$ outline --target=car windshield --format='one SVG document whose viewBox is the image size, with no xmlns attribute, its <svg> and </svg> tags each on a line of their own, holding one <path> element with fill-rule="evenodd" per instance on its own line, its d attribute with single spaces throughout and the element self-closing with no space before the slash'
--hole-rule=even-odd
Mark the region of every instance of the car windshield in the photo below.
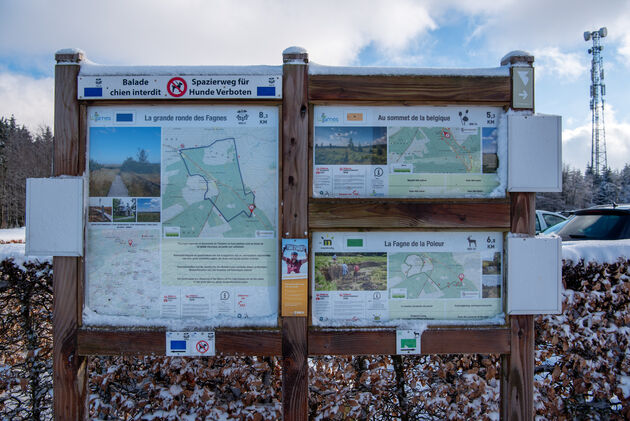
<svg viewBox="0 0 630 421">
<path fill-rule="evenodd" d="M 620 239 L 626 223 L 627 217 L 623 215 L 604 215 L 589 214 L 585 215 L 577 215 L 556 233 L 564 240 L 597 240 Z"/>
</svg>

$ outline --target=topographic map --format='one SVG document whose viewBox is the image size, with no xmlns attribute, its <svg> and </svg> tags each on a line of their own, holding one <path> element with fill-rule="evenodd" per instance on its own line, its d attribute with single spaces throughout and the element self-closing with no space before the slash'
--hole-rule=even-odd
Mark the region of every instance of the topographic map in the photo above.
<svg viewBox="0 0 630 421">
<path fill-rule="evenodd" d="M 397 127 L 390 129 L 388 144 L 388 164 L 393 165 L 396 172 L 397 164 L 405 164 L 413 169 L 412 173 L 481 173 L 481 137 L 479 128 L 472 129 L 432 127 Z"/>
<path fill-rule="evenodd" d="M 424 253 L 394 253 L 389 255 L 389 271 L 388 284 L 393 298 L 421 299 L 464 298 L 479 298 L 481 287 L 481 259 L 479 253 L 472 252 L 466 253 L 444 252 L 426 252 Z"/>
<path fill-rule="evenodd" d="M 276 228 L 277 178 L 277 128 L 245 128 L 164 128 L 162 158 L 163 165 L 162 186 L 162 214 L 163 228 L 166 236 L 218 238 L 241 238 L 274 237 Z"/>
</svg>

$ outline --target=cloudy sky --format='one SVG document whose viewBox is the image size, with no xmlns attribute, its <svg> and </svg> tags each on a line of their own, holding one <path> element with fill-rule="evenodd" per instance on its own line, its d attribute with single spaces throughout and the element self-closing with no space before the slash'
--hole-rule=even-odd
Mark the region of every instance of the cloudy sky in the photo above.
<svg viewBox="0 0 630 421">
<path fill-rule="evenodd" d="M 619 169 L 630 162 L 630 106 L 628 78 L 630 71 L 630 2 L 626 0 L 607 0 L 596 4 L 582 0 L 348 0 L 288 1 L 220 0 L 111 0 L 98 2 L 90 0 L 0 0 L 0 116 L 8 117 L 13 114 L 19 122 L 34 130 L 43 125 L 52 126 L 54 52 L 62 48 L 75 47 L 84 50 L 91 61 L 104 64 L 210 65 L 281 64 L 281 53 L 287 46 L 298 45 L 307 49 L 311 61 L 331 65 L 438 67 L 496 67 L 504 55 L 512 50 L 526 50 L 536 57 L 536 112 L 563 115 L 563 159 L 573 167 L 584 169 L 590 158 L 591 117 L 589 108 L 590 58 L 582 33 L 606 26 L 608 30 L 603 52 L 607 90 L 605 115 L 608 162 L 611 167 Z"/>
</svg>

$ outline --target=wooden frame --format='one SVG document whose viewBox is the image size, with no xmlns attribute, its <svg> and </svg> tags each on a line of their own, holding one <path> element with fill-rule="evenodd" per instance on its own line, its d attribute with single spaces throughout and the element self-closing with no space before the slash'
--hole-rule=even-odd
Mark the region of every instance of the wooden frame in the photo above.
<svg viewBox="0 0 630 421">
<path fill-rule="evenodd" d="M 409 105 L 441 105 L 445 104 L 511 106 L 511 76 L 408 76 L 308 75 L 308 54 L 296 50 L 284 54 L 283 100 L 266 100 L 265 105 L 281 105 L 282 114 L 281 129 L 281 199 L 283 204 L 278 230 L 284 238 L 306 238 L 314 230 L 369 229 L 376 226 L 384 230 L 414 230 L 433 229 L 456 230 L 495 230 L 534 235 L 534 193 L 512 194 L 503 199 L 430 199 L 360 199 L 348 201 L 333 199 L 313 199 L 310 194 L 312 167 L 309 139 L 312 120 L 310 111 L 313 104 Z M 165 350 L 165 331 L 159 330 L 81 329 L 84 262 L 82 258 L 54 257 L 54 419 L 87 419 L 87 357 L 93 355 L 132 355 L 163 354 Z M 310 327 L 306 317 L 282 317 L 278 329 L 216 329 L 216 354 L 237 355 L 283 356 L 283 414 L 285 420 L 307 420 L 308 356 L 395 354 L 395 331 L 391 329 L 357 329 L 353 331 Z M 492 353 L 501 355 L 501 419 L 533 419 L 533 386 L 534 336 L 532 316 L 509 317 L 505 327 L 433 327 L 424 332 L 421 347 L 423 354 L 462 353 Z M 55 175 L 79 175 L 84 173 L 86 164 L 87 103 L 128 104 L 124 101 L 77 101 L 77 78 L 83 55 L 78 52 L 56 54 L 55 91 Z M 219 101 L 192 100 L 177 102 L 182 104 L 233 103 L 261 103 L 256 101 Z M 512 57 L 505 65 L 533 61 L 533 57 Z M 138 104 L 165 103 L 169 101 L 133 100 Z"/>
</svg>

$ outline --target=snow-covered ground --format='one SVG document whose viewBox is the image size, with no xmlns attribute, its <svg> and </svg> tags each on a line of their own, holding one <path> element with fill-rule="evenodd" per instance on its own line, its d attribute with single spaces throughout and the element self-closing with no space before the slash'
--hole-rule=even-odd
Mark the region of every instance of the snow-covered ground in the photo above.
<svg viewBox="0 0 630 421">
<path fill-rule="evenodd" d="M 52 261 L 52 257 L 38 256 L 25 256 L 25 227 L 20 228 L 4 229 L 0 230 L 0 261 L 11 258 L 13 259 L 15 264 L 20 265 L 27 261 Z"/>
<path fill-rule="evenodd" d="M 25 226 L 20 228 L 4 229 L 0 230 L 0 243 L 5 242 L 3 243 L 11 242 L 24 243 L 25 239 Z"/>
<path fill-rule="evenodd" d="M 577 264 L 583 258 L 585 262 L 614 263 L 621 257 L 625 260 L 630 258 L 630 240 L 616 240 L 612 241 L 594 240 L 588 240 L 586 241 L 571 241 L 563 242 L 562 249 L 563 260 L 567 261 L 570 260 Z"/>
</svg>

